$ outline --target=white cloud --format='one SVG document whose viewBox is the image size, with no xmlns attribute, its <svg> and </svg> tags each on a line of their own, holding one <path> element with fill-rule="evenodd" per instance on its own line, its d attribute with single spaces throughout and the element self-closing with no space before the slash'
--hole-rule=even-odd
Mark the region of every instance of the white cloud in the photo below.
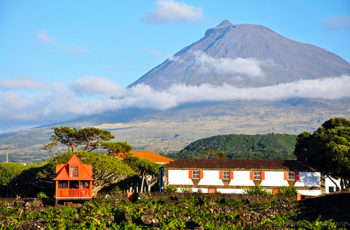
<svg viewBox="0 0 350 230">
<path fill-rule="evenodd" d="M 55 40 L 56 40 L 58 39 L 54 36 L 51 36 L 47 34 L 48 33 L 44 30 L 41 31 L 36 34 L 36 37 L 41 41 L 45 43 L 50 43 Z"/>
<path fill-rule="evenodd" d="M 263 63 L 253 58 L 234 58 L 236 59 L 228 58 L 216 58 L 206 55 L 208 54 L 196 52 L 195 54 L 196 58 L 194 63 L 199 66 L 199 69 L 203 72 L 213 72 L 219 74 L 227 74 L 232 75 L 241 74 L 245 74 L 249 76 L 255 77 L 264 76 L 263 72 L 260 66 Z"/>
<path fill-rule="evenodd" d="M 342 30 L 346 30 L 350 29 L 350 17 L 348 16 L 333 16 L 335 17 L 328 18 L 325 22 L 326 28 L 329 29 Z"/>
<path fill-rule="evenodd" d="M 157 1 L 156 5 L 156 9 L 151 13 L 144 15 L 145 19 L 151 22 L 161 23 L 176 22 L 188 22 L 197 20 L 202 18 L 203 16 L 203 11 L 201 7 L 196 7 L 188 5 L 182 2 L 172 1 L 174 0 L 169 0 L 167 1 Z"/>
<path fill-rule="evenodd" d="M 350 98 L 350 76 L 344 76 L 311 80 L 302 80 L 270 86 L 251 88 L 238 88 L 231 85 L 214 86 L 208 84 L 197 86 L 175 85 L 166 90 L 161 91 L 155 90 L 146 85 L 137 85 L 131 88 L 124 88 L 105 78 L 91 76 L 78 79 L 73 83 L 73 87 L 65 85 L 61 83 L 53 83 L 47 91 L 36 91 L 31 95 L 14 92 L 0 93 L 0 126 L 5 127 L 10 124 L 42 124 L 68 120 L 79 116 L 97 114 L 109 111 L 132 107 L 144 108 L 167 109 L 175 107 L 184 103 L 197 102 L 241 100 L 281 100 L 289 98 L 312 98 L 331 99 Z M 91 97 L 85 95 L 92 95 Z"/>
<path fill-rule="evenodd" d="M 74 84 L 74 88 L 78 93 L 85 94 L 109 94 L 113 96 L 119 96 L 124 94 L 126 89 L 116 84 L 112 81 L 106 78 L 94 76 L 89 76 L 81 78 L 80 78 L 76 80 Z"/>
<path fill-rule="evenodd" d="M 32 90 L 45 89 L 45 85 L 41 83 L 34 80 L 27 76 L 24 76 L 18 79 L 6 79 L 0 80 L 0 89 L 7 90 L 19 89 L 22 90 Z"/>
</svg>

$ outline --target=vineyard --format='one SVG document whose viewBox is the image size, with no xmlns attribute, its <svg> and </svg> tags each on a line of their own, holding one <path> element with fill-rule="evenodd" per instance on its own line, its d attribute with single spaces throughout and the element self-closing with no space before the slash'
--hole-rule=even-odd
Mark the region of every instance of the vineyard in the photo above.
<svg viewBox="0 0 350 230">
<path fill-rule="evenodd" d="M 174 194 L 149 198 L 141 198 L 135 202 L 130 202 L 125 199 L 98 199 L 80 204 L 74 204 L 67 206 L 52 206 L 50 199 L 8 200 L 0 200 L 0 229 L 134 229 L 289 229 L 345 229 L 350 227 L 349 218 L 349 210 L 344 206 L 349 200 L 349 194 L 338 194 L 343 197 L 327 196 L 324 200 L 317 198 L 308 199 L 303 202 L 296 202 L 295 197 L 263 195 L 229 195 L 219 194 L 215 195 L 197 194 Z M 323 204 L 328 206 L 328 214 L 315 207 L 322 207 Z"/>
</svg>

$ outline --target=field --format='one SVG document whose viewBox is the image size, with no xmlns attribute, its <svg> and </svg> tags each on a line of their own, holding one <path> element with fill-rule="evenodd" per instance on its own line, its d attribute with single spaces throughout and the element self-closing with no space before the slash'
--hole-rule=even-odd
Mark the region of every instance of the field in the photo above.
<svg viewBox="0 0 350 230">
<path fill-rule="evenodd" d="M 345 229 L 350 227 L 349 210 L 346 204 L 350 204 L 350 193 L 328 195 L 323 197 L 306 199 L 300 202 L 295 201 L 295 197 L 264 195 L 185 194 L 159 194 L 145 195 L 135 202 L 126 201 L 124 194 L 108 199 L 98 199 L 80 204 L 76 204 L 69 206 L 50 206 L 52 200 L 40 199 L 34 199 L 4 200 L 0 202 L 0 229 L 85 229 L 192 229 Z"/>
</svg>

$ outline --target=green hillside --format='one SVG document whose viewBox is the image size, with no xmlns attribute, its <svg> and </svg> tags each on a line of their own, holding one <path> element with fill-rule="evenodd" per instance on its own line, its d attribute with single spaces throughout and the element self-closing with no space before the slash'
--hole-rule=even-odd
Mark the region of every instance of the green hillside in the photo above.
<svg viewBox="0 0 350 230">
<path fill-rule="evenodd" d="M 171 155 L 172 158 L 215 158 L 215 152 L 221 152 L 225 153 L 227 158 L 232 159 L 267 159 L 282 160 L 297 159 L 293 154 L 296 141 L 296 135 L 278 134 L 271 134 L 257 135 L 248 135 L 238 134 L 222 135 L 201 139 L 191 143 L 179 152 Z M 205 148 L 209 148 L 212 150 L 212 154 L 206 154 Z"/>
</svg>

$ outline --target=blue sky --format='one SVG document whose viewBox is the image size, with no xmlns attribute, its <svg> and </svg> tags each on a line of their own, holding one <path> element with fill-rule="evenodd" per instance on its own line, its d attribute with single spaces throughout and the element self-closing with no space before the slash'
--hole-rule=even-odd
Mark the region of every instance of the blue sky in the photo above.
<svg viewBox="0 0 350 230">
<path fill-rule="evenodd" d="M 74 104 L 67 104 L 71 97 L 78 101 L 87 101 L 92 104 L 101 103 L 100 107 L 94 107 L 96 113 L 106 111 L 100 95 L 117 91 L 124 92 L 126 87 L 144 74 L 179 50 L 203 37 L 205 30 L 214 27 L 226 18 L 234 24 L 246 23 L 263 25 L 290 39 L 315 45 L 335 53 L 350 62 L 350 2 L 346 0 L 323 1 L 303 0 L 286 1 L 260 0 L 255 1 L 245 0 L 234 0 L 152 1 L 148 0 L 136 1 L 117 1 L 113 0 L 91 1 L 2 0 L 0 6 L 0 131 L 4 131 L 57 121 L 63 116 L 68 119 L 81 115 L 95 113 L 92 111 L 84 111 L 89 104 L 80 105 L 80 109 L 70 110 L 60 113 L 61 107 L 74 106 Z M 97 79 L 101 81 L 100 88 L 91 88 L 88 83 Z"/>
</svg>

